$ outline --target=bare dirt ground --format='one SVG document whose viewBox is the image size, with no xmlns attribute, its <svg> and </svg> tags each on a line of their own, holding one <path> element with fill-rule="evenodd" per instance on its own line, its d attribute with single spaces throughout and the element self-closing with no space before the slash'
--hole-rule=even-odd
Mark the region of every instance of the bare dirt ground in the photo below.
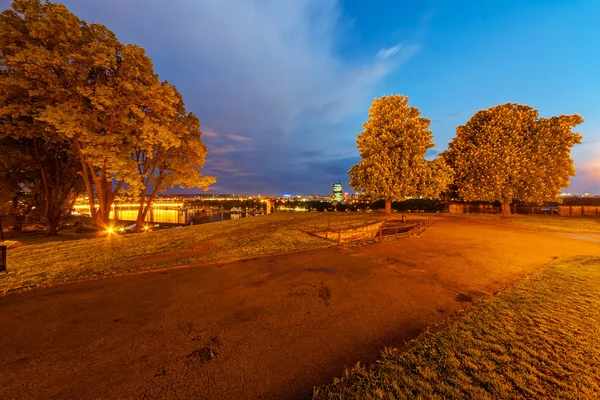
<svg viewBox="0 0 600 400">
<path fill-rule="evenodd" d="M 552 259 L 570 255 L 600 254 L 600 243 L 583 237 L 450 218 L 439 220 L 421 236 L 365 246 L 318 249 L 299 253 L 61 286 L 0 298 L 0 398 L 122 398 L 293 399 L 310 397 L 314 385 L 326 383 L 343 372 L 345 366 L 374 361 L 385 346 L 399 347 L 433 325 L 446 322 L 458 311 L 533 272 Z"/>
</svg>

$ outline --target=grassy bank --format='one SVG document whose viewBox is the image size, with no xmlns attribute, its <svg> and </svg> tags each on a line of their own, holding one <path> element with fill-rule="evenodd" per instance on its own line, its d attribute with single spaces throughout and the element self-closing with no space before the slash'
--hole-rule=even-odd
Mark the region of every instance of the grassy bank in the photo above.
<svg viewBox="0 0 600 400">
<path fill-rule="evenodd" d="M 386 350 L 372 367 L 357 366 L 329 385 L 315 389 L 315 399 L 354 399 L 455 398 L 497 399 L 516 398 L 594 399 L 600 398 L 600 347 L 597 342 L 600 335 L 600 257 L 581 257 L 556 262 L 534 277 L 522 281 L 501 295 L 488 301 L 456 323 L 437 333 L 422 335 L 408 351 Z"/>
<path fill-rule="evenodd" d="M 442 215 L 458 218 L 463 218 L 475 221 L 497 222 L 499 223 L 536 229 L 573 233 L 585 233 L 600 234 L 600 218 L 596 217 L 567 217 L 543 215 L 514 215 L 505 217 L 496 215 L 460 214 L 444 214 Z"/>
<path fill-rule="evenodd" d="M 220 261 L 307 249 L 329 245 L 328 241 L 305 234 L 297 229 L 299 223 L 314 225 L 341 224 L 358 223 L 357 215 L 352 215 L 353 221 L 346 213 L 280 213 L 272 215 L 206 224 L 196 226 L 137 234 L 120 235 L 63 242 L 52 242 L 30 245 L 8 250 L 8 274 L 0 276 L 0 294 L 34 288 L 41 285 L 75 281 L 168 267 Z"/>
</svg>

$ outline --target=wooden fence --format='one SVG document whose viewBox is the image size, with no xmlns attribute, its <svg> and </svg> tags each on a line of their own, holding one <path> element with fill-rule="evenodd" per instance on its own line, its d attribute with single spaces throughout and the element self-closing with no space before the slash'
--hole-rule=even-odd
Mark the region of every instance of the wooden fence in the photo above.
<svg viewBox="0 0 600 400">
<path fill-rule="evenodd" d="M 600 206 L 558 206 L 558 214 L 561 216 L 600 216 Z"/>
</svg>

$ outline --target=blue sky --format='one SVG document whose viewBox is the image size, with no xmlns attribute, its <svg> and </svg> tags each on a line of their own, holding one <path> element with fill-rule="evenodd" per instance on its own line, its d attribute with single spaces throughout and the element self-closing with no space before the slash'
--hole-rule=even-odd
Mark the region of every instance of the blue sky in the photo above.
<svg viewBox="0 0 600 400">
<path fill-rule="evenodd" d="M 188 109 L 199 116 L 209 152 L 205 173 L 217 175 L 218 182 L 210 192 L 262 194 L 301 193 L 329 193 L 333 182 L 340 180 L 348 190 L 347 170 L 359 159 L 355 141 L 373 98 L 388 94 L 404 94 L 430 119 L 437 150 L 443 150 L 454 135 L 456 126 L 464 124 L 475 111 L 508 102 L 526 103 L 538 109 L 542 116 L 578 113 L 586 120 L 577 130 L 584 136 L 584 143 L 572 150 L 578 173 L 566 191 L 600 193 L 600 2 L 595 0 L 577 1 L 404 1 L 319 0 L 63 0 L 69 9 L 88 22 L 100 22 L 114 31 L 121 41 L 140 45 L 146 49 L 162 79 L 174 83 L 183 94 Z M 8 8 L 8 0 L 0 0 L 0 5 Z"/>
</svg>

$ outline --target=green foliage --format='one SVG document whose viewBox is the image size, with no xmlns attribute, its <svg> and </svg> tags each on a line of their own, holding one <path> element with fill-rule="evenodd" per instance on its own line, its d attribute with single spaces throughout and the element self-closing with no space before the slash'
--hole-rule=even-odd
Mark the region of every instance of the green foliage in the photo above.
<svg viewBox="0 0 600 400">
<path fill-rule="evenodd" d="M 465 201 L 480 200 L 508 203 L 515 199 L 528 202 L 560 201 L 559 195 L 561 188 L 569 187 L 569 177 L 575 175 L 574 163 L 570 156 L 572 145 L 581 143 L 581 136 L 572 132 L 572 128 L 582 123 L 584 119 L 578 115 L 564 115 L 548 118 L 539 118 L 537 110 L 525 105 L 509 103 L 478 112 L 463 126 L 457 127 L 457 135 L 451 142 L 444 157 L 455 171 L 455 182 L 458 196 Z"/>
<path fill-rule="evenodd" d="M 374 199 L 384 199 L 388 201 L 401 201 L 408 197 L 437 197 L 450 181 L 450 170 L 442 159 L 427 161 L 424 154 L 434 146 L 433 136 L 429 128 L 430 123 L 429 119 L 422 117 L 418 108 L 409 106 L 407 97 L 398 95 L 380 97 L 374 100 L 369 111 L 369 120 L 363 125 L 364 131 L 357 135 L 357 144 L 362 160 L 350 169 L 350 185 L 357 191 L 364 190 L 367 195 Z"/>
</svg>

